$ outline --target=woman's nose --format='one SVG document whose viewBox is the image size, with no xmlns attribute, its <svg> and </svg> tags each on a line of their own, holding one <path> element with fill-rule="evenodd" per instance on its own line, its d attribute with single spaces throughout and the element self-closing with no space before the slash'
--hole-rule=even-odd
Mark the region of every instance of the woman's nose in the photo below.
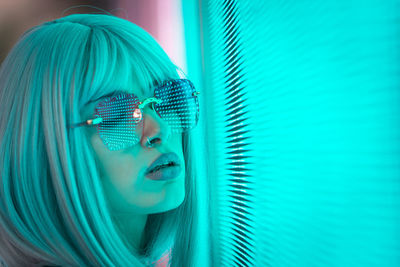
<svg viewBox="0 0 400 267">
<path fill-rule="evenodd" d="M 142 109 L 143 123 L 143 131 L 142 136 L 140 142 L 142 147 L 147 148 L 156 147 L 161 145 L 167 141 L 169 137 L 170 133 L 170 128 L 168 124 L 162 119 L 160 117 L 156 111 L 152 107 L 152 105 L 148 105 Z"/>
</svg>

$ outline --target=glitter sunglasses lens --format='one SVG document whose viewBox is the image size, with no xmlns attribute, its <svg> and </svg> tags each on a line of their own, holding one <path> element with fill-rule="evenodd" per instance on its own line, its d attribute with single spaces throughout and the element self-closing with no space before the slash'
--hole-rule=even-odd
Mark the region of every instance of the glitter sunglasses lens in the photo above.
<svg viewBox="0 0 400 267">
<path fill-rule="evenodd" d="M 199 105 L 197 96 L 194 95 L 196 91 L 193 84 L 189 80 L 183 79 L 169 81 L 160 86 L 155 89 L 155 97 L 161 99 L 161 103 L 155 105 L 155 108 L 161 118 L 168 123 L 173 132 L 184 132 L 193 128 L 197 125 L 199 114 Z"/>
<path fill-rule="evenodd" d="M 100 103 L 96 106 L 95 113 L 95 117 L 100 117 L 104 120 L 97 126 L 100 137 L 105 145 L 111 150 L 119 150 L 137 144 L 139 141 L 139 137 L 137 133 L 137 129 L 142 117 L 141 111 L 138 107 L 139 101 L 135 95 L 123 93 L 115 97 L 111 97 Z"/>
<path fill-rule="evenodd" d="M 100 137 L 105 145 L 112 151 L 123 149 L 137 144 L 140 140 L 140 131 L 143 126 L 142 115 L 142 111 L 139 107 L 139 99 L 133 94 L 123 93 L 113 97 L 109 97 L 95 107 L 95 118 L 102 118 L 102 122 L 97 126 Z M 158 104 L 154 104 L 154 107 L 160 117 L 169 124 L 172 132 L 179 133 L 189 130 L 196 126 L 199 116 L 199 105 L 194 86 L 189 80 L 180 79 L 166 82 L 155 89 L 154 96 L 158 99 L 163 100 Z"/>
</svg>

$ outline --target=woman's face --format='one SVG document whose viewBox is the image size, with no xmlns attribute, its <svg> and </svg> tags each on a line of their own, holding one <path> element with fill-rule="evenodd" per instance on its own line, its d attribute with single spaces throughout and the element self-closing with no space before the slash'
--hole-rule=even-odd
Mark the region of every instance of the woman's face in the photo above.
<svg viewBox="0 0 400 267">
<path fill-rule="evenodd" d="M 84 127 L 88 138 L 94 150 L 99 171 L 106 196 L 112 210 L 115 214 L 122 213 L 149 214 L 163 212 L 176 208 L 183 202 L 185 195 L 185 190 L 184 186 L 185 178 L 185 164 L 182 147 L 182 134 L 176 134 L 172 133 L 167 123 L 162 120 L 154 110 L 148 105 L 143 110 L 143 120 L 140 128 L 138 131 L 140 142 L 134 146 L 111 152 L 103 142 L 98 133 L 96 127 Z M 146 169 L 161 155 L 170 152 L 175 152 L 180 160 L 181 171 L 179 175 L 175 178 L 171 180 L 152 180 L 145 176 Z M 104 99 L 89 104 L 82 109 L 81 114 L 85 120 L 93 118 L 95 106 Z M 133 93 L 138 96 L 141 101 L 146 97 L 150 97 L 152 95 L 141 95 L 139 90 L 135 89 L 129 89 L 128 93 Z M 153 147 L 149 148 L 146 146 L 147 138 L 151 139 L 156 137 L 160 138 Z M 139 88 L 135 84 L 133 88 Z"/>
</svg>

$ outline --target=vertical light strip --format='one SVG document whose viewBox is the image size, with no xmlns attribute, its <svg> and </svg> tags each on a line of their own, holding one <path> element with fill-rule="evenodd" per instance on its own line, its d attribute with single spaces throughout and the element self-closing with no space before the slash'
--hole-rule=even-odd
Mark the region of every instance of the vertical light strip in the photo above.
<svg viewBox="0 0 400 267">
<path fill-rule="evenodd" d="M 197 266 L 205 267 L 214 266 L 210 260 L 210 256 L 215 254 L 216 249 L 210 239 L 213 236 L 210 230 L 210 214 L 210 205 L 209 201 L 211 176 L 205 160 L 209 158 L 209 151 L 207 151 L 207 145 L 210 141 L 207 135 L 209 131 L 205 125 L 208 125 L 207 118 L 211 105 L 209 100 L 210 96 L 210 92 L 204 90 L 204 86 L 202 76 L 202 53 L 201 40 L 202 36 L 200 3 L 193 1 L 182 1 L 182 8 L 184 24 L 184 35 L 186 52 L 187 66 L 187 75 L 201 93 L 198 98 L 200 107 L 200 113 L 198 125 L 191 133 L 191 135 L 195 141 L 191 149 L 192 153 L 197 156 L 192 159 L 196 163 L 197 191 L 199 196 L 198 200 L 198 222 L 200 226 L 198 229 L 199 238 L 196 247 L 196 251 L 200 257 L 196 261 Z"/>
<path fill-rule="evenodd" d="M 133 22 L 149 32 L 158 42 L 176 65 L 180 67 L 185 73 L 187 70 L 185 52 L 185 45 L 183 29 L 182 0 L 153 0 L 149 1 L 135 0 L 117 0 L 114 4 L 115 9 L 114 13 L 118 13 L 123 18 Z"/>
<path fill-rule="evenodd" d="M 182 8 L 181 0 L 157 0 L 157 26 L 158 30 L 157 35 L 157 39 L 160 43 L 163 48 L 171 58 L 174 63 L 178 66 L 187 74 L 187 70 L 185 54 L 185 46 L 183 29 L 184 29 L 183 23 Z"/>
</svg>

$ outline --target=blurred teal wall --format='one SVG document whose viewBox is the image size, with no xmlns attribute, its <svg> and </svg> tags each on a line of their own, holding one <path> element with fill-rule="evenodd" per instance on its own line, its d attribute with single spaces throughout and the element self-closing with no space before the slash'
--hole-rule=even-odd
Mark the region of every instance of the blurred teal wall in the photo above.
<svg viewBox="0 0 400 267">
<path fill-rule="evenodd" d="M 206 163 L 209 167 L 210 191 L 212 195 L 211 226 L 213 266 L 400 266 L 400 28 L 400 1 L 337 1 L 329 0 L 321 1 L 204 0 L 183 2 L 188 71 L 203 89 L 203 102 Z"/>
</svg>

